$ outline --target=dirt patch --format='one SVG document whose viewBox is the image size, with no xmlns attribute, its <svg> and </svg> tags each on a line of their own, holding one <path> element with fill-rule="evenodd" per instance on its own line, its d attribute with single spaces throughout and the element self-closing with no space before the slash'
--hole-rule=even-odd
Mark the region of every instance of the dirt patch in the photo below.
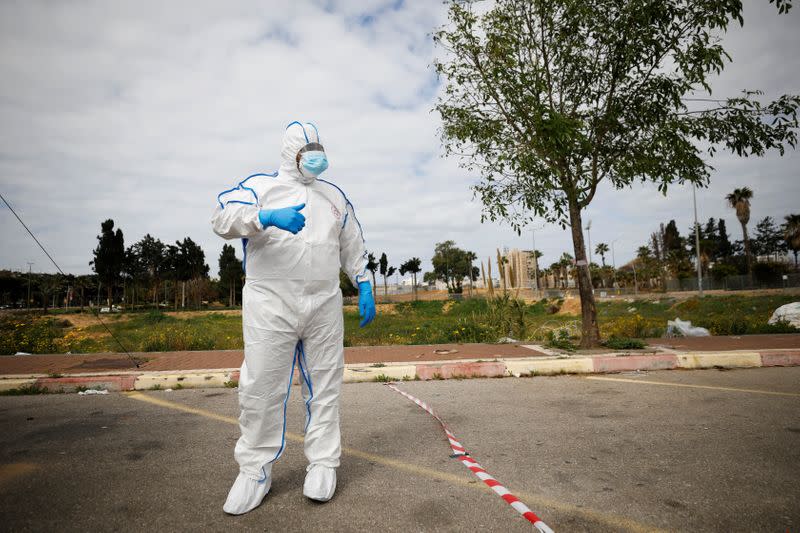
<svg viewBox="0 0 800 533">
<path fill-rule="evenodd" d="M 59 318 L 66 318 L 75 328 L 85 328 L 100 325 L 100 322 L 97 317 L 88 312 L 87 313 L 61 314 Z M 101 319 L 107 323 L 116 323 L 129 320 L 131 316 L 123 314 L 102 314 Z"/>
<path fill-rule="evenodd" d="M 396 304 L 376 304 L 376 310 L 377 314 L 392 315 L 397 315 Z M 344 311 L 349 312 L 358 312 L 358 305 L 344 305 Z"/>
<path fill-rule="evenodd" d="M 217 314 L 229 316 L 241 316 L 241 310 L 237 309 L 231 309 L 227 310 L 220 310 L 216 311 L 212 310 L 194 311 L 170 311 L 163 313 L 166 315 L 178 319 L 187 319 L 199 316 L 203 316 L 211 314 Z"/>
<path fill-rule="evenodd" d="M 581 314 L 581 306 L 579 298 L 567 298 L 562 305 L 557 314 L 562 315 L 577 315 Z"/>
</svg>

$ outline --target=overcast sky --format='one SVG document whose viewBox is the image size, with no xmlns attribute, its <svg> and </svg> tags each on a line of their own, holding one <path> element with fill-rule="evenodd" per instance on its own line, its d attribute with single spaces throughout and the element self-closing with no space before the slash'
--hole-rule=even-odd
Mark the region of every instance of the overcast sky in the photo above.
<svg viewBox="0 0 800 533">
<path fill-rule="evenodd" d="M 440 86 L 430 66 L 436 52 L 429 34 L 445 20 L 445 7 L 436 0 L 376 1 L 215 1 L 57 2 L 25 0 L 0 2 L 0 190 L 67 272 L 87 274 L 101 221 L 111 217 L 123 231 L 128 246 L 148 233 L 169 244 L 188 235 L 202 246 L 214 277 L 223 241 L 212 233 L 209 221 L 217 194 L 252 173 L 277 170 L 283 128 L 294 119 L 317 123 L 331 163 L 324 177 L 342 186 L 355 206 L 371 251 L 388 253 L 391 265 L 417 255 L 428 270 L 435 243 L 448 239 L 486 259 L 500 246 L 531 248 L 531 232 L 517 236 L 506 224 L 480 224 L 480 209 L 469 188 L 477 179 L 441 157 L 437 114 L 432 111 Z M 745 28 L 734 27 L 725 40 L 734 61 L 714 83 L 716 97 L 733 96 L 743 88 L 764 90 L 767 97 L 800 92 L 800 6 L 783 17 L 765 0 L 746 1 Z M 757 159 L 717 156 L 710 188 L 698 192 L 699 218 L 725 217 L 733 240 L 741 237 L 741 230 L 723 197 L 735 187 L 753 188 L 752 223 L 768 215 L 777 219 L 800 210 L 800 158 L 796 152 Z M 638 185 L 626 192 L 601 189 L 583 219 L 592 220 L 591 243 L 615 241 L 617 265 L 631 258 L 660 222 L 675 218 L 682 233 L 692 222 L 691 189 L 673 188 L 665 199 L 652 186 Z M 27 270 L 26 261 L 34 262 L 33 271 L 56 271 L 4 205 L 0 209 L 0 268 Z M 573 247 L 568 232 L 546 225 L 535 234 L 545 267 Z"/>
</svg>

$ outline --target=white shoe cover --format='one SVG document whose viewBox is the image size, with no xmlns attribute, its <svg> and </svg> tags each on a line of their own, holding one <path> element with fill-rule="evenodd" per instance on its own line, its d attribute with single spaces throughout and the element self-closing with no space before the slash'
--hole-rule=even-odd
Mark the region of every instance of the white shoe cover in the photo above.
<svg viewBox="0 0 800 533">
<path fill-rule="evenodd" d="M 303 490 L 303 494 L 310 499 L 321 502 L 327 502 L 333 497 L 336 487 L 336 473 L 335 468 L 319 465 L 311 465 L 306 476 Z"/>
<path fill-rule="evenodd" d="M 223 507 L 224 512 L 233 515 L 240 515 L 248 512 L 259 506 L 270 489 L 271 485 L 271 475 L 267 473 L 265 481 L 255 480 L 243 473 L 239 473 L 229 493 L 226 501 Z"/>
</svg>

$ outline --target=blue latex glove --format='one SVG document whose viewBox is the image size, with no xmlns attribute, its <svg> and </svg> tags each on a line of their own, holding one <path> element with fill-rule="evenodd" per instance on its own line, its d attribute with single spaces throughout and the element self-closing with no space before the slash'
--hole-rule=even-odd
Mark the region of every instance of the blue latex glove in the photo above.
<svg viewBox="0 0 800 533">
<path fill-rule="evenodd" d="M 359 293 L 359 313 L 362 318 L 360 323 L 360 327 L 363 327 L 372 322 L 376 314 L 375 304 L 370 283 L 366 281 L 358 283 Z"/>
<path fill-rule="evenodd" d="M 299 212 L 305 207 L 305 203 L 290 207 L 278 209 L 263 209 L 259 211 L 259 220 L 265 229 L 269 226 L 273 226 L 295 234 L 302 230 L 305 224 L 305 216 Z"/>
</svg>

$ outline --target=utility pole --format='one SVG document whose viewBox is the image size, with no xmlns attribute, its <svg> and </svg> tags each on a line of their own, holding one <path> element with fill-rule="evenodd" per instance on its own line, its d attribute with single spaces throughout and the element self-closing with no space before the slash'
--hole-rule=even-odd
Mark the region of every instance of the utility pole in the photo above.
<svg viewBox="0 0 800 533">
<path fill-rule="evenodd" d="M 30 313 L 31 290 L 31 268 L 34 263 L 32 262 L 27 262 L 27 263 L 29 267 L 28 286 L 27 301 L 27 312 Z"/>
<path fill-rule="evenodd" d="M 592 221 L 589 219 L 586 228 L 587 233 L 588 251 L 589 265 L 591 265 L 592 259 L 592 253 L 591 240 L 590 233 Z"/>
<path fill-rule="evenodd" d="M 692 187 L 693 195 L 694 215 L 696 250 L 696 264 L 698 284 L 698 294 L 701 298 L 703 295 L 702 272 L 701 266 L 700 251 L 699 225 L 697 215 L 696 192 L 696 187 L 693 183 L 693 189 Z"/>
<path fill-rule="evenodd" d="M 617 285 L 616 278 L 615 251 L 614 245 L 617 240 L 619 240 L 619 236 L 617 239 L 612 240 L 611 244 L 612 258 L 613 283 L 615 285 Z"/>
<path fill-rule="evenodd" d="M 540 299 L 540 289 L 538 275 L 538 263 L 537 252 L 535 244 L 535 227 L 532 227 L 532 241 L 533 249 L 532 253 L 534 265 L 534 273 L 536 293 L 536 297 Z"/>
</svg>

